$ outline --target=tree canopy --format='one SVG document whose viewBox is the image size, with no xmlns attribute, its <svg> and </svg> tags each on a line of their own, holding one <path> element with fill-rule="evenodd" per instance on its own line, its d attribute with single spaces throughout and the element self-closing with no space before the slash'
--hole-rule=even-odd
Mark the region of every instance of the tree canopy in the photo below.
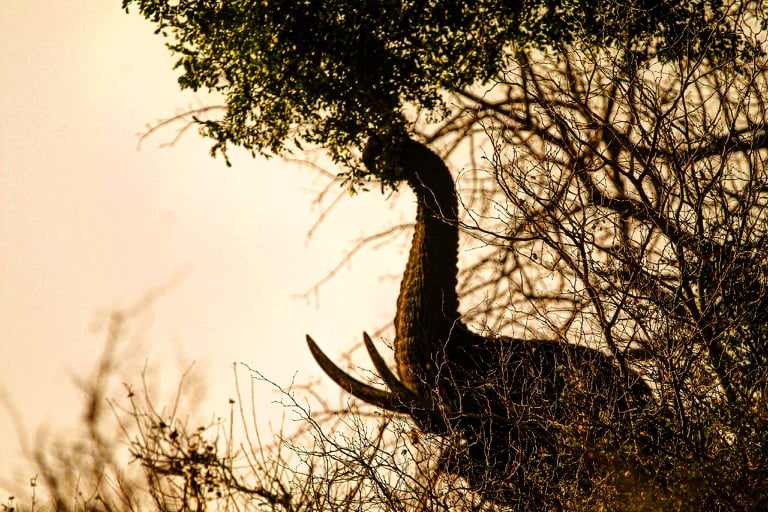
<svg viewBox="0 0 768 512">
<path fill-rule="evenodd" d="M 226 97 L 226 112 L 220 119 L 200 120 L 203 134 L 216 141 L 212 153 L 225 152 L 229 145 L 241 146 L 255 153 L 274 154 L 286 150 L 286 144 L 307 142 L 325 147 L 336 161 L 354 167 L 355 157 L 348 152 L 371 135 L 407 133 L 410 110 L 441 118 L 449 107 L 441 94 L 492 81 L 504 73 L 517 50 L 532 47 L 556 52 L 573 45 L 590 45 L 615 51 L 629 68 L 652 59 L 729 59 L 758 50 L 751 35 L 743 30 L 743 18 L 749 14 L 747 3 L 724 0 L 615 0 L 597 3 L 584 0 L 482 0 L 467 3 L 462 0 L 429 1 L 377 0 L 179 0 L 122 0 L 125 10 L 136 4 L 142 15 L 153 22 L 178 58 L 181 88 L 216 91 Z"/>
</svg>

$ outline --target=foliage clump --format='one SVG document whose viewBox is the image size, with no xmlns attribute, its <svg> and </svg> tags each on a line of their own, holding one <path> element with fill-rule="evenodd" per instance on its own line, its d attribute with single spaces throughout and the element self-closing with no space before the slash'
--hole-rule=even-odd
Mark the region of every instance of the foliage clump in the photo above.
<svg viewBox="0 0 768 512">
<path fill-rule="evenodd" d="M 438 1 L 366 0 L 255 0 L 209 1 L 123 0 L 124 9 L 136 5 L 143 16 L 154 23 L 178 58 L 181 88 L 215 91 L 225 96 L 226 110 L 221 119 L 198 119 L 203 134 L 215 141 L 212 152 L 225 152 L 229 145 L 241 146 L 255 153 L 272 154 L 284 152 L 286 145 L 308 143 L 324 146 L 336 161 L 355 169 L 357 161 L 349 149 L 359 147 L 369 135 L 400 136 L 410 129 L 408 112 L 416 111 L 433 119 L 445 117 L 450 107 L 442 93 L 491 82 L 510 67 L 518 51 L 533 48 L 557 52 L 576 46 L 598 46 L 620 53 L 624 68 L 630 69 L 653 59 L 665 61 L 672 59 L 731 61 L 760 51 L 751 36 L 740 26 L 750 7 L 725 0 L 698 0 L 689 3 L 670 0 L 613 0 L 594 3 L 583 0 L 483 0 L 469 3 L 459 0 Z"/>
</svg>

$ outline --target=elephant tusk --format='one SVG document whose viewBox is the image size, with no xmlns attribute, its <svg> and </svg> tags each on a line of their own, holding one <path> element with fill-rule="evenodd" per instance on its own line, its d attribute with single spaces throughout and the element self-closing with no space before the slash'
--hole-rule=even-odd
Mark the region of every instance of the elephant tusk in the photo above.
<svg viewBox="0 0 768 512">
<path fill-rule="evenodd" d="M 403 384 L 389 368 L 383 358 L 378 352 L 369 335 L 364 331 L 363 336 L 366 349 L 378 373 L 400 404 L 406 405 L 408 413 L 420 427 L 433 432 L 444 433 L 449 431 L 445 421 L 445 415 L 443 411 L 427 398 L 421 396 Z"/>
<path fill-rule="evenodd" d="M 327 375 L 339 386 L 354 396 L 370 404 L 383 409 L 402 414 L 411 414 L 413 407 L 399 398 L 397 394 L 379 389 L 364 383 L 352 377 L 346 373 L 327 357 L 310 336 L 306 335 L 307 344 L 315 360 Z"/>
<path fill-rule="evenodd" d="M 367 351 L 379 375 L 393 394 L 399 398 L 400 402 L 413 405 L 418 404 L 425 404 L 425 400 L 409 388 L 405 386 L 389 368 L 383 358 L 378 352 L 369 335 L 365 332 L 363 332 L 364 343 Z"/>
</svg>

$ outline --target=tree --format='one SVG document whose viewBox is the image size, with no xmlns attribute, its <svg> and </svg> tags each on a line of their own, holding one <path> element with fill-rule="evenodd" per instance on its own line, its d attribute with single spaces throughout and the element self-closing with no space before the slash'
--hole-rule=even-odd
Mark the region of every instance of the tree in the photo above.
<svg viewBox="0 0 768 512">
<path fill-rule="evenodd" d="M 631 479 L 609 479 L 601 490 L 586 496 L 577 489 L 558 489 L 562 506 L 633 508 L 756 510 L 768 504 L 768 408 L 768 269 L 766 265 L 766 222 L 768 135 L 768 72 L 765 3 L 734 0 L 730 2 L 609 2 L 595 8 L 580 2 L 481 2 L 466 6 L 457 2 L 326 2 L 314 4 L 287 2 L 123 2 L 136 5 L 170 40 L 169 47 L 180 55 L 181 87 L 213 89 L 226 97 L 222 119 L 198 119 L 203 134 L 214 139 L 213 153 L 235 144 L 256 152 L 281 153 L 291 141 L 325 146 L 354 186 L 372 176 L 358 164 L 358 151 L 371 135 L 385 141 L 416 134 L 449 155 L 464 147 L 478 156 L 461 176 L 464 231 L 485 248 L 473 252 L 459 279 L 462 302 L 473 306 L 466 320 L 491 331 L 599 347 L 612 355 L 618 365 L 642 372 L 653 386 L 659 439 Z"/>
<path fill-rule="evenodd" d="M 765 451 L 766 389 L 768 378 L 766 327 L 766 171 L 766 61 L 754 61 L 750 72 L 735 73 L 732 66 L 715 67 L 700 62 L 667 64 L 639 75 L 621 76 L 606 55 L 578 53 L 561 56 L 560 61 L 522 58 L 518 67 L 506 74 L 494 97 L 462 96 L 476 108 L 475 120 L 493 142 L 492 176 L 499 188 L 485 211 L 479 205 L 468 228 L 485 238 L 489 248 L 486 260 L 504 263 L 487 267 L 479 289 L 495 303 L 484 313 L 509 329 L 537 327 L 570 340 L 609 348 L 618 359 L 645 370 L 655 385 L 665 438 L 663 460 L 656 460 L 683 501 L 709 508 L 754 510 L 766 503 L 766 467 L 757 462 Z"/>
<path fill-rule="evenodd" d="M 203 1 L 123 0 L 124 9 L 136 4 L 141 14 L 154 23 L 178 58 L 176 66 L 183 70 L 178 82 L 182 88 L 212 90 L 226 96 L 226 112 L 221 119 L 201 121 L 202 133 L 216 141 L 212 152 L 225 151 L 228 145 L 241 146 L 251 151 L 281 153 L 288 142 L 321 144 L 337 161 L 350 166 L 355 161 L 348 149 L 360 146 L 370 134 L 383 135 L 409 130 L 411 109 L 440 118 L 449 114 L 443 91 L 458 91 L 476 84 L 493 82 L 514 58 L 514 50 L 532 47 L 559 50 L 584 44 L 606 46 L 622 51 L 622 62 L 628 69 L 653 59 L 678 58 L 728 60 L 758 52 L 753 40 L 738 27 L 758 7 L 724 0 L 701 0 L 694 2 L 623 0 L 601 3 L 554 0 L 519 1 L 485 0 L 468 5 L 461 1 L 424 2 L 335 0 L 315 1 Z"/>
</svg>

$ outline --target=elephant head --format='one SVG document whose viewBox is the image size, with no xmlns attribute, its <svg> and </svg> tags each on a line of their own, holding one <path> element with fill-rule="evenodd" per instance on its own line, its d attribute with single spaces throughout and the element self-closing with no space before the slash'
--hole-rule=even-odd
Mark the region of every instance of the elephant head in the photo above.
<svg viewBox="0 0 768 512">
<path fill-rule="evenodd" d="M 454 458 L 453 470 L 487 495 L 497 496 L 499 489 L 513 493 L 540 492 L 531 476 L 534 458 L 546 473 L 562 478 L 574 478 L 582 473 L 583 453 L 564 445 L 556 434 L 559 424 L 569 428 L 581 421 L 589 425 L 588 436 L 595 438 L 621 424 L 631 423 L 627 416 L 647 401 L 651 391 L 639 375 L 622 373 L 613 360 L 601 351 L 559 342 L 484 337 L 471 331 L 461 320 L 457 293 L 458 203 L 454 179 L 442 159 L 422 144 L 407 138 L 385 146 L 375 139 L 369 142 L 362 158 L 369 171 L 386 181 L 405 181 L 415 193 L 418 207 L 412 242 L 397 301 L 394 346 L 397 376 L 389 369 L 366 333 L 364 342 L 375 369 L 388 388 L 387 392 L 351 377 L 332 362 L 308 335 L 306 340 L 317 363 L 338 385 L 361 400 L 384 409 L 410 415 L 422 429 L 438 435 L 455 434 L 461 439 Z"/>
</svg>

